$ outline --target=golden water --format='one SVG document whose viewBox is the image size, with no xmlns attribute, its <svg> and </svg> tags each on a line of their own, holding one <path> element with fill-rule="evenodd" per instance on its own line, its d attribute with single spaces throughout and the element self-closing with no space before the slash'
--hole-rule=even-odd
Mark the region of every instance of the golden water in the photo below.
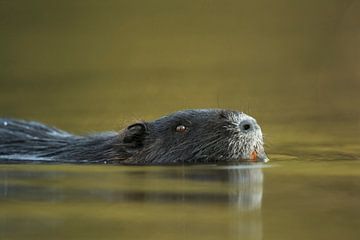
<svg viewBox="0 0 360 240">
<path fill-rule="evenodd" d="M 360 233 L 359 228 L 360 166 L 358 161 L 312 162 L 282 161 L 265 166 L 259 165 L 217 166 L 171 167 L 70 166 L 66 165 L 47 166 L 41 165 L 0 165 L 1 184 L 0 239 L 236 239 L 357 239 Z"/>
</svg>

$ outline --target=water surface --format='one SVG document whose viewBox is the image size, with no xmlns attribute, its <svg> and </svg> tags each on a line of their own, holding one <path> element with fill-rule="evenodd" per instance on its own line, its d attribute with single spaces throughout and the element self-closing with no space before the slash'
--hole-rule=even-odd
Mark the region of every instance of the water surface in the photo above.
<svg viewBox="0 0 360 240">
<path fill-rule="evenodd" d="M 360 193 L 359 161 L 323 162 L 314 162 L 280 161 L 271 165 L 248 165 L 214 166 L 143 167 L 67 165 L 0 165 L 0 205 L 0 239 L 166 239 L 328 239 L 338 239 L 346 236 L 346 239 L 357 239 L 359 235 Z"/>
</svg>

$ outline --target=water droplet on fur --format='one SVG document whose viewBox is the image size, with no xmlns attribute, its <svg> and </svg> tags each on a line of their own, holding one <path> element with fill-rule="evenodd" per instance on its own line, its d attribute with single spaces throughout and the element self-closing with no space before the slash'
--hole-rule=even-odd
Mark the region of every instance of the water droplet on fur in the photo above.
<svg viewBox="0 0 360 240">
<path fill-rule="evenodd" d="M 3 122 L 3 125 L 6 126 L 8 125 L 8 122 L 4 121 L 6 122 Z"/>
</svg>

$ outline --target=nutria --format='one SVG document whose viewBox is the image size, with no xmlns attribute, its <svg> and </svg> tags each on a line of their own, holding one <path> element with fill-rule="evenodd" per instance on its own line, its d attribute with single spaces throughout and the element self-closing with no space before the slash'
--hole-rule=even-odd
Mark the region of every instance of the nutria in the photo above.
<svg viewBox="0 0 360 240">
<path fill-rule="evenodd" d="M 58 129 L 46 126 L 40 123 L 9 119 L 0 119 L 0 163 L 27 162 L 89 163 L 114 163 L 139 165 L 199 163 L 212 163 L 233 161 L 250 160 L 264 162 L 268 161 L 263 146 L 263 139 L 261 130 L 255 119 L 241 112 L 218 109 L 201 109 L 199 110 L 186 110 L 177 112 L 150 122 L 137 122 L 118 132 L 108 132 L 84 136 L 77 136 Z"/>
</svg>

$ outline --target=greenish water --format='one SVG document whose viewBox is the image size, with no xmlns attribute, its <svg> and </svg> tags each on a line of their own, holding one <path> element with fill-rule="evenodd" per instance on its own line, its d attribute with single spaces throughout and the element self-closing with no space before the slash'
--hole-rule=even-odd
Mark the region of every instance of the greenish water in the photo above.
<svg viewBox="0 0 360 240">
<path fill-rule="evenodd" d="M 0 165 L 0 184 L 0 235 L 1 239 L 236 239 L 338 239 L 344 237 L 348 239 L 357 239 L 360 233 L 359 226 L 360 202 L 360 182 L 359 161 L 315 162 L 280 161 L 270 165 L 206 166 L 178 167 L 147 167 L 91 166 L 58 165 L 54 166 L 36 165 Z"/>
<path fill-rule="evenodd" d="M 272 161 L 266 165 L 159 167 L 143 167 L 68 165 L 0 165 L 0 239 L 267 239 L 359 239 L 360 196 L 360 94 L 360 5 L 358 1 L 347 0 L 291 1 L 134 1 L 40 1 L 0 0 L 0 116 L 37 120 L 77 134 L 121 128 L 140 119 L 151 120 L 173 111 L 191 108 L 229 108 L 244 111 L 257 119 L 265 134 L 266 150 Z"/>
</svg>

